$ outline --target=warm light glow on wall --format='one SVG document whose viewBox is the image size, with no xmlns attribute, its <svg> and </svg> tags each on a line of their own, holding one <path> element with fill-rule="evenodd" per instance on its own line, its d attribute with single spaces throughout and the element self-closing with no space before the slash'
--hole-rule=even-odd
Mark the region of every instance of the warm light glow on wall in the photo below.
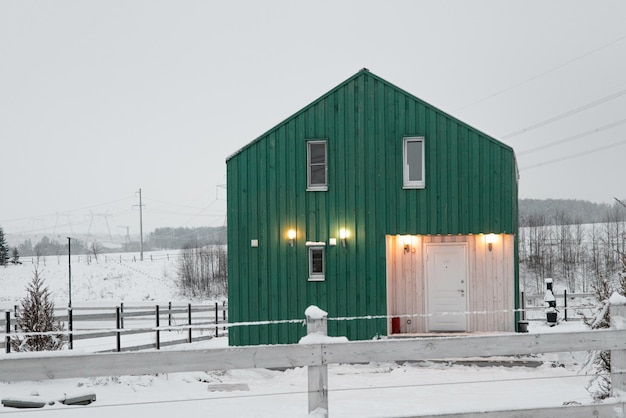
<svg viewBox="0 0 626 418">
<path fill-rule="evenodd" d="M 295 229 L 289 229 L 287 233 L 287 236 L 289 240 L 290 246 L 294 247 L 294 241 L 296 237 L 296 233 Z"/>
<path fill-rule="evenodd" d="M 342 246 L 346 247 L 346 240 L 349 236 L 349 232 L 347 229 L 343 228 L 341 228 L 339 232 L 339 236 L 342 243 Z"/>
<path fill-rule="evenodd" d="M 404 253 L 406 253 L 410 252 L 411 248 L 412 241 L 412 237 L 410 235 L 406 235 L 402 237 L 402 241 L 404 246 Z"/>
<path fill-rule="evenodd" d="M 492 251 L 493 245 L 497 241 L 497 237 L 495 234 L 491 233 L 485 236 L 485 242 L 487 243 L 489 252 L 490 251 Z"/>
</svg>

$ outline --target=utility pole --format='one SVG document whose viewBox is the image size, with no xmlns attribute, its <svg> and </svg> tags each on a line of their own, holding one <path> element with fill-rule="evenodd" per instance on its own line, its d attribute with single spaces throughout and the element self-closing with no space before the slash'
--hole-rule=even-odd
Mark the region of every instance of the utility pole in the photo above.
<svg viewBox="0 0 626 418">
<path fill-rule="evenodd" d="M 143 238 L 142 217 L 142 210 L 143 206 L 142 201 L 142 195 L 141 188 L 139 188 L 138 192 L 137 192 L 139 196 L 139 210 L 140 230 L 140 261 L 143 261 Z"/>
</svg>

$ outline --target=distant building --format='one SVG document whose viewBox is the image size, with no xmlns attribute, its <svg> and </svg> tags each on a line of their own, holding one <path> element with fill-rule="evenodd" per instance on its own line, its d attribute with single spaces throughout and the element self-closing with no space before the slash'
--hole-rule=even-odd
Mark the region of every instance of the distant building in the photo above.
<svg viewBox="0 0 626 418">
<path fill-rule="evenodd" d="M 250 143 L 227 159 L 229 306 L 230 322 L 301 319 L 307 306 L 315 304 L 329 313 L 329 318 L 372 316 L 376 318 L 329 321 L 329 335 L 344 335 L 353 340 L 371 339 L 377 336 L 432 332 L 515 331 L 518 281 L 517 239 L 518 175 L 514 150 L 364 69 Z M 299 322 L 235 327 L 229 330 L 230 345 L 297 342 L 306 330 Z"/>
</svg>

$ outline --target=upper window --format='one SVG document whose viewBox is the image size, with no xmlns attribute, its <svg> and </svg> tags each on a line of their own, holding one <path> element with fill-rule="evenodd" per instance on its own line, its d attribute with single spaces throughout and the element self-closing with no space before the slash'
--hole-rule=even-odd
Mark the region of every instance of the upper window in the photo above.
<svg viewBox="0 0 626 418">
<path fill-rule="evenodd" d="M 409 137 L 404 138 L 403 149 L 403 186 L 406 188 L 425 188 L 425 183 L 424 176 L 425 172 L 424 165 L 424 137 Z"/>
<path fill-rule="evenodd" d="M 315 141 L 307 141 L 307 190 L 327 190 L 327 140 L 317 140 Z"/>
<path fill-rule="evenodd" d="M 309 281 L 323 281 L 325 278 L 325 270 L 324 266 L 325 262 L 324 257 L 324 247 L 318 246 L 313 247 L 309 247 Z"/>
</svg>

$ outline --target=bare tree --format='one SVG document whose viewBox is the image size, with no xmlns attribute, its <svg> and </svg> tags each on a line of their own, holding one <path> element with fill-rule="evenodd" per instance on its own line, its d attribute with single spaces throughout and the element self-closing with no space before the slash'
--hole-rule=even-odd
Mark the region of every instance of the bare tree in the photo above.
<svg viewBox="0 0 626 418">
<path fill-rule="evenodd" d="M 102 253 L 104 248 L 102 244 L 97 241 L 93 241 L 90 247 L 90 252 L 94 257 L 96 261 L 97 264 L 98 262 L 98 255 Z"/>
<path fill-rule="evenodd" d="M 193 247 L 182 250 L 178 270 L 180 284 L 184 293 L 193 296 L 215 297 L 227 294 L 227 255 L 225 247 L 217 245 L 198 248 Z"/>
</svg>

